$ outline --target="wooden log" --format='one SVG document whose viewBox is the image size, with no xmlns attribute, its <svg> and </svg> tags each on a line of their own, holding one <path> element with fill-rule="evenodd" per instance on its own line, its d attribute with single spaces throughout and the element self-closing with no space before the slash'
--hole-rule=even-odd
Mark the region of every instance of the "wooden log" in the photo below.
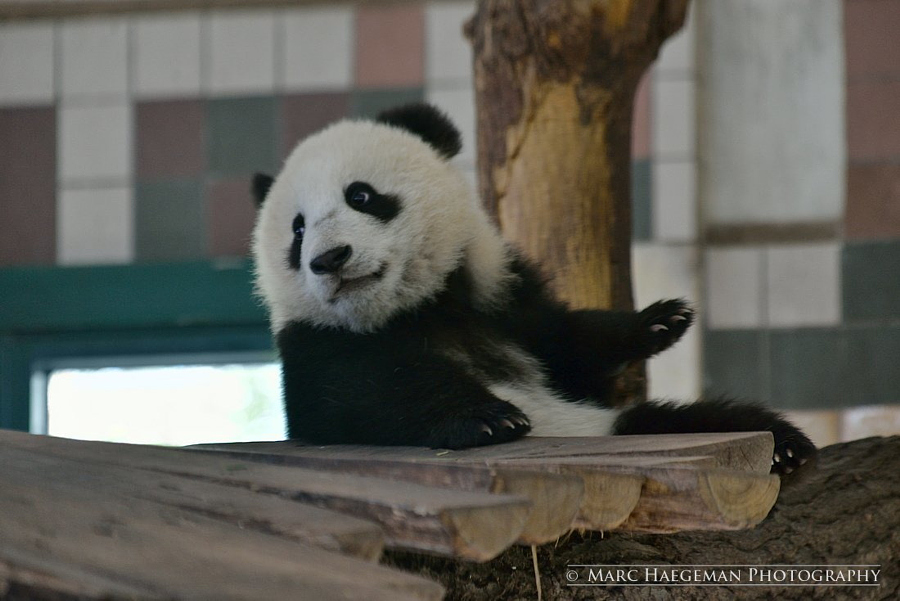
<svg viewBox="0 0 900 601">
<path fill-rule="evenodd" d="M 477 463 L 453 465 L 445 463 L 417 463 L 406 461 L 367 459 L 358 460 L 351 457 L 336 458 L 327 456 L 305 457 L 288 453 L 246 452 L 238 445 L 198 445 L 192 448 L 198 452 L 205 451 L 237 458 L 277 465 L 347 474 L 364 475 L 463 491 L 519 495 L 529 499 L 531 506 L 524 528 L 517 541 L 522 544 L 541 544 L 556 540 L 568 531 L 580 508 L 585 486 L 581 477 L 544 471 L 488 467 Z"/>
<path fill-rule="evenodd" d="M 118 466 L 191 477 L 266 493 L 286 496 L 292 499 L 374 521 L 382 527 L 387 546 L 483 561 L 491 558 L 516 541 L 523 529 L 531 505 L 525 497 L 449 490 L 375 478 L 319 472 L 312 470 L 267 465 L 171 448 L 79 441 L 0 430 L 0 449 L 15 448 L 52 456 L 76 459 L 82 462 Z"/>
<path fill-rule="evenodd" d="M 138 494 L 123 495 L 115 480 L 122 472 L 53 457 L 5 447 L 0 468 L 0 589 L 12 598 L 62 598 L 63 594 L 92 599 L 223 599 L 390 600 L 395 599 L 440 600 L 442 588 L 434 582 L 377 566 L 372 563 L 311 547 L 280 536 L 206 517 L 195 511 L 140 498 Z"/>
</svg>

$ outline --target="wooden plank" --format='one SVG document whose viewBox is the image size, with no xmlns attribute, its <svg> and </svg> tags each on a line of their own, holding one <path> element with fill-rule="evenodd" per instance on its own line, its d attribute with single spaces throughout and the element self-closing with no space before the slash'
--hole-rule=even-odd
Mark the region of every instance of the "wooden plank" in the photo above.
<svg viewBox="0 0 900 601">
<path fill-rule="evenodd" d="M 97 599 L 226 599 L 389 600 L 394 599 L 435 600 L 442 596 L 441 587 L 433 582 L 339 554 L 328 552 L 274 535 L 212 519 L 192 511 L 134 497 L 121 496 L 113 480 L 121 474 L 116 469 L 107 475 L 103 466 L 78 466 L 77 462 L 4 447 L 0 471 L 0 576 L 0 589 L 17 590 L 27 599 L 35 591 L 56 591 Z"/>
<path fill-rule="evenodd" d="M 456 465 L 384 460 L 358 460 L 350 458 L 306 457 L 280 453 L 242 452 L 226 445 L 222 451 L 213 446 L 200 445 L 194 452 L 210 452 L 235 458 L 320 471 L 371 476 L 469 492 L 501 493 L 524 496 L 531 502 L 531 509 L 517 542 L 529 545 L 546 543 L 557 539 L 568 531 L 581 505 L 585 485 L 582 478 L 574 474 L 552 473 L 542 469 L 530 470 L 490 467 L 478 464 Z"/>
<path fill-rule="evenodd" d="M 32 465 L 42 464 L 44 470 L 64 480 L 67 473 L 77 474 L 80 484 L 103 488 L 104 493 L 117 497 L 147 500 L 177 508 L 192 511 L 207 517 L 249 529 L 276 535 L 324 549 L 358 557 L 370 561 L 376 561 L 380 558 L 384 542 L 383 532 L 376 523 L 273 495 L 263 495 L 244 489 L 178 476 L 75 461 L 66 457 L 51 457 L 16 449 L 4 449 L 4 462 L 27 461 Z"/>
<path fill-rule="evenodd" d="M 302 456 L 345 457 L 419 462 L 428 459 L 439 459 L 449 463 L 456 458 L 491 460 L 499 458 L 573 458 L 603 456 L 604 463 L 610 455 L 622 456 L 649 455 L 673 457 L 713 457 L 716 467 L 769 474 L 774 444 L 771 432 L 740 432 L 735 433 L 674 434 L 585 437 L 528 437 L 510 443 L 455 451 L 408 447 L 378 447 L 343 445 L 322 447 L 303 444 L 295 441 L 248 443 L 235 443 L 228 445 L 201 445 L 201 447 L 232 448 L 250 452 L 284 453 L 291 449 L 303 449 Z M 302 453 L 289 451 L 295 456 Z"/>
<path fill-rule="evenodd" d="M 299 501 L 369 519 L 378 523 L 385 532 L 385 544 L 392 547 L 460 557 L 481 561 L 490 559 L 515 542 L 524 527 L 531 503 L 524 497 L 448 490 L 375 478 L 320 472 L 282 466 L 274 466 L 170 448 L 78 441 L 0 430 L 0 449 L 15 448 L 92 463 L 114 465 L 192 477 L 266 493 L 283 495 Z"/>
</svg>

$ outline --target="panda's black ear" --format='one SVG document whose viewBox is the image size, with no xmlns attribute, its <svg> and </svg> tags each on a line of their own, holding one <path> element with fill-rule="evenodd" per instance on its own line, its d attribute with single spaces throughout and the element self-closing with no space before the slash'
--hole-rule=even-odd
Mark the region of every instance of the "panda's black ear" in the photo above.
<svg viewBox="0 0 900 601">
<path fill-rule="evenodd" d="M 255 203 L 257 207 L 261 207 L 274 181 L 274 177 L 261 173 L 256 173 L 253 177 L 251 187 Z"/>
<path fill-rule="evenodd" d="M 445 114 L 433 106 L 425 103 L 413 103 L 383 111 L 377 116 L 376 121 L 406 130 L 421 138 L 445 158 L 449 159 L 459 153 L 462 147 L 461 135 L 459 131 Z"/>
</svg>

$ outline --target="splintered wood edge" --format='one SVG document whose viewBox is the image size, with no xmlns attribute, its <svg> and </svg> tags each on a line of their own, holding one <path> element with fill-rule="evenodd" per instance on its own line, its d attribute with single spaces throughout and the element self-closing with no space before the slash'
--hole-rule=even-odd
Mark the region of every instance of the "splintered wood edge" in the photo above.
<svg viewBox="0 0 900 601">
<path fill-rule="evenodd" d="M 780 478 L 775 475 L 766 475 L 724 470 L 701 471 L 704 486 L 699 487 L 701 496 L 711 509 L 715 510 L 722 518 L 725 523 L 735 528 L 745 528 L 755 525 L 765 518 L 776 502 L 780 489 Z"/>
<path fill-rule="evenodd" d="M 457 557 L 481 562 L 492 559 L 517 541 L 525 526 L 526 520 L 531 508 L 529 503 L 525 501 L 519 504 L 510 504 L 497 508 L 475 507 L 450 509 L 442 512 L 441 519 L 448 531 L 452 533 L 454 551 Z"/>
<path fill-rule="evenodd" d="M 546 543 L 557 539 L 568 531 L 581 506 L 584 493 L 584 484 L 582 479 L 575 475 L 565 475 L 542 472 L 497 468 L 494 486 L 491 492 L 525 496 L 532 502 L 532 508 L 526 519 L 524 528 L 517 542 L 522 544 L 535 545 Z"/>
</svg>

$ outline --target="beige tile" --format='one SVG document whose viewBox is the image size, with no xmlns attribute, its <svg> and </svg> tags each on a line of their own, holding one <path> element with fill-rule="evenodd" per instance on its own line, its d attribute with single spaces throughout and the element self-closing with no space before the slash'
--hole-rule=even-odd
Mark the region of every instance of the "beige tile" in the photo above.
<svg viewBox="0 0 900 601">
<path fill-rule="evenodd" d="M 705 278 L 707 311 L 706 322 L 711 329 L 755 328 L 763 326 L 765 322 L 763 295 L 763 249 L 755 247 L 742 247 L 738 248 L 711 248 L 706 251 L 705 264 Z"/>
<path fill-rule="evenodd" d="M 213 11 L 206 22 L 208 33 L 204 57 L 208 57 L 208 69 L 202 74 L 205 90 L 217 94 L 271 93 L 275 87 L 275 12 L 265 10 L 250 10 L 228 11 Z"/>
<path fill-rule="evenodd" d="M 134 256 L 133 233 L 133 211 L 132 192 L 130 188 L 63 190 L 60 195 L 59 205 L 57 250 L 59 263 L 65 265 L 88 264 L 119 264 L 132 262 Z"/>
<path fill-rule="evenodd" d="M 425 6 L 425 64 L 426 80 L 429 84 L 453 82 L 471 87 L 472 73 L 472 47 L 463 34 L 463 24 L 475 13 L 476 4 L 470 0 L 431 2 Z"/>
<path fill-rule="evenodd" d="M 280 81 L 284 88 L 291 91 L 347 90 L 352 87 L 353 78 L 354 24 L 355 11 L 352 6 L 306 7 L 286 10 L 279 18 L 279 26 L 284 30 L 284 58 L 280 65 Z"/>
<path fill-rule="evenodd" d="M 769 325 L 776 327 L 814 326 L 836 326 L 841 320 L 840 247 L 838 243 L 826 243 L 771 247 L 766 250 L 767 270 L 767 313 Z"/>
<path fill-rule="evenodd" d="M 874 436 L 887 436 L 900 435 L 900 405 L 883 405 L 879 406 L 867 406 L 848 409 L 843 411 L 841 426 L 842 426 L 841 439 L 845 441 Z M 897 398 L 900 402 L 900 391 Z"/>
<path fill-rule="evenodd" d="M 65 101 L 84 100 L 98 97 L 109 96 L 125 97 L 128 91 L 128 75 L 127 20 L 118 18 L 85 19 L 66 20 L 61 26 L 59 57 L 61 65 L 61 92 Z"/>
<path fill-rule="evenodd" d="M 132 24 L 134 54 L 132 72 L 135 94 L 141 98 L 198 96 L 200 92 L 200 74 L 201 20 L 198 13 L 137 16 Z"/>
<path fill-rule="evenodd" d="M 42 23 L 9 23 L 0 25 L 0 105 L 51 103 L 54 98 L 53 73 L 53 55 L 54 47 L 52 26 Z"/>
<path fill-rule="evenodd" d="M 785 416 L 805 433 L 818 448 L 841 442 L 841 412 L 837 410 L 818 411 L 810 410 L 783 411 Z"/>
</svg>

